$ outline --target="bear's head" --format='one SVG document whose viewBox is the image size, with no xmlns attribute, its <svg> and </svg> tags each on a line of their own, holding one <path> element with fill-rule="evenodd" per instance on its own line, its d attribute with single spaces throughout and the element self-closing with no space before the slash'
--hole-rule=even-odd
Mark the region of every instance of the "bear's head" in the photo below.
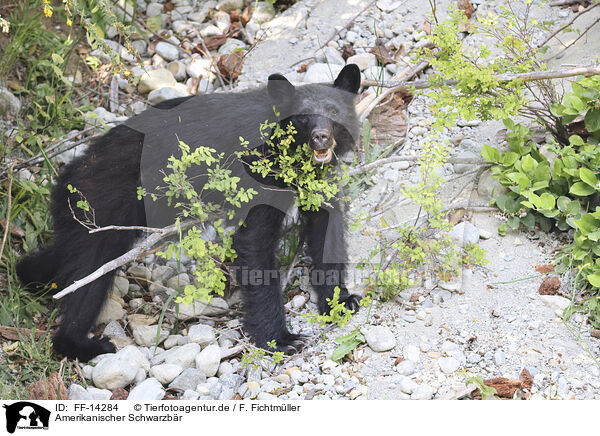
<svg viewBox="0 0 600 436">
<path fill-rule="evenodd" d="M 295 144 L 308 144 L 313 152 L 312 159 L 319 164 L 329 163 L 335 156 L 352 149 L 358 137 L 359 126 L 355 109 L 355 98 L 360 86 L 360 70 L 356 65 L 350 64 L 343 68 L 332 85 L 316 84 L 304 85 L 296 87 L 280 74 L 274 74 L 269 77 L 267 89 L 270 98 L 280 115 L 280 124 L 287 125 L 290 121 L 297 131 L 295 138 Z"/>
</svg>

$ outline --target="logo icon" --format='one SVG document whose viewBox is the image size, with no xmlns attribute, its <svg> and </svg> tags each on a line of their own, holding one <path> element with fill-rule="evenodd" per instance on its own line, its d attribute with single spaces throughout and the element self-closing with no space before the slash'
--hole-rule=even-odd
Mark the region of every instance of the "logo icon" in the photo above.
<svg viewBox="0 0 600 436">
<path fill-rule="evenodd" d="M 48 429 L 50 416 L 51 412 L 43 407 L 30 402 L 23 401 L 8 405 L 4 405 L 6 417 L 6 428 L 9 433 L 14 433 L 17 428 L 22 429 Z"/>
</svg>

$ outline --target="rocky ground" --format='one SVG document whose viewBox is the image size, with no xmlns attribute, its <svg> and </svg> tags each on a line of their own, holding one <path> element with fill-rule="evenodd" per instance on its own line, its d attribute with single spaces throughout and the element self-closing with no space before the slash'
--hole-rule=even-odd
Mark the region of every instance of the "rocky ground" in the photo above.
<svg viewBox="0 0 600 436">
<path fill-rule="evenodd" d="M 477 242 L 487 253 L 488 265 L 463 272 L 461 279 L 450 283 L 426 283 L 386 303 L 375 303 L 371 311 L 361 310 L 344 329 L 311 325 L 301 316 L 316 309 L 306 293 L 295 296 L 287 305 L 292 330 L 314 338 L 302 354 L 286 358 L 280 366 L 257 368 L 240 364 L 241 327 L 238 318 L 239 292 L 226 299 L 215 298 L 210 306 L 200 303 L 168 312 L 160 330 L 157 323 L 160 308 L 169 293 L 189 283 L 195 263 L 189 259 L 163 261 L 151 254 L 117 276 L 99 323 L 100 332 L 113 338 L 120 349 L 116 354 L 101 355 L 80 369 L 88 387 L 76 383 L 69 387 L 70 399 L 107 399 L 125 395 L 121 388 L 127 388 L 129 399 L 145 400 L 172 397 L 184 399 L 228 399 L 236 397 L 266 399 L 435 399 L 468 397 L 465 384 L 470 377 L 520 379 L 525 368 L 532 378 L 525 392 L 535 399 L 600 399 L 599 341 L 590 337 L 583 317 L 577 314 L 568 326 L 560 317 L 569 300 L 559 295 L 541 296 L 537 293 L 541 280 L 534 267 L 550 263 L 553 250 L 561 244 L 555 236 L 534 232 L 511 232 L 500 238 L 496 230 L 502 219 L 491 212 L 471 212 L 455 230 L 456 239 Z M 345 63 L 358 63 L 366 79 L 390 78 L 409 64 L 404 54 L 427 39 L 422 26 L 429 11 L 428 2 L 379 0 L 364 12 L 367 0 L 302 0 L 280 14 L 267 3 L 261 1 L 237 38 L 230 38 L 209 55 L 191 54 L 179 48 L 199 45 L 198 34 L 206 40 L 240 27 L 233 19 L 244 11 L 244 0 L 199 1 L 193 0 L 137 2 L 147 17 L 160 16 L 164 40 L 149 47 L 141 39 L 133 43 L 148 66 L 131 69 L 140 78 L 136 88 L 123 79 L 117 83 L 124 93 L 143 96 L 151 103 L 196 92 L 218 92 L 231 88 L 217 76 L 214 64 L 219 54 L 237 56 L 237 49 L 249 49 L 233 90 L 241 90 L 265 82 L 269 73 L 280 72 L 297 84 L 331 80 Z M 390 205 L 382 216 L 393 225 L 415 217 L 419 208 L 403 200 L 399 188 L 419 181 L 418 166 L 403 162 L 379 167 L 373 173 L 376 183 L 351 203 L 349 221 L 360 210 L 378 211 L 384 197 Z M 476 181 L 471 166 L 446 164 L 440 172 L 448 181 L 441 195 L 444 202 L 488 202 L 494 182 L 487 173 Z M 477 158 L 483 144 L 502 146 L 499 123 L 464 123 L 442 133 L 442 139 L 453 143 L 453 156 Z M 418 154 L 431 134 L 432 117 L 426 96 L 417 95 L 407 109 L 406 139 L 401 154 Z M 332 362 L 333 339 L 358 327 L 365 333 L 368 345 L 358 348 L 350 361 Z M 376 241 L 372 238 L 381 222 L 378 218 L 348 237 L 352 263 L 363 259 Z M 146 102 L 134 100 L 113 110 L 98 108 L 90 119 L 115 124 L 144 109 Z M 582 42 L 552 65 L 585 64 L 592 59 Z M 401 54 L 383 69 L 369 50 L 379 41 Z M 573 10 L 540 6 L 535 13 L 540 20 L 555 19 L 557 24 L 572 18 Z M 471 1 L 481 16 L 505 3 L 505 1 Z M 438 16 L 445 16 L 449 1 L 438 2 Z M 85 148 L 81 146 L 61 156 L 65 162 Z M 221 73 L 236 75 L 232 68 L 223 67 Z M 363 10 L 347 29 L 343 26 Z M 482 41 L 473 38 L 467 42 L 476 46 Z M 353 290 L 361 293 L 359 282 Z M 118 50 L 118 42 L 108 40 Z"/>
</svg>

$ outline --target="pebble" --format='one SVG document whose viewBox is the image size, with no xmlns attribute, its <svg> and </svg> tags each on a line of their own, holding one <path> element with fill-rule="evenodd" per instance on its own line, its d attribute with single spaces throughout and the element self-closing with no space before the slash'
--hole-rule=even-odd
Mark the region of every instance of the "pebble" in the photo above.
<svg viewBox="0 0 600 436">
<path fill-rule="evenodd" d="M 161 384 L 157 379 L 153 378 L 149 378 L 136 385 L 130 392 L 127 400 L 138 401 L 145 401 L 160 400 L 164 398 L 165 392 Z"/>
<path fill-rule="evenodd" d="M 418 347 L 414 345 L 408 345 L 403 348 L 403 357 L 407 360 L 409 360 L 415 363 L 419 362 L 421 358 L 420 353 L 420 351 Z"/>
<path fill-rule="evenodd" d="M 213 327 L 203 324 L 197 324 L 192 326 L 188 330 L 188 337 L 190 341 L 199 344 L 203 348 L 212 343 L 216 342 L 216 336 Z"/>
<path fill-rule="evenodd" d="M 97 363 L 92 372 L 92 378 L 95 386 L 101 388 L 112 390 L 120 387 L 124 387 L 132 382 L 136 376 L 140 368 L 149 369 L 149 363 L 142 353 L 134 346 L 127 346 L 115 354 L 110 354 Z"/>
<path fill-rule="evenodd" d="M 396 366 L 396 369 L 401 375 L 408 376 L 412 375 L 415 371 L 415 364 L 410 360 L 405 360 L 401 362 Z"/>
<path fill-rule="evenodd" d="M 211 344 L 202 350 L 195 358 L 196 368 L 202 371 L 207 377 L 211 377 L 217 374 L 217 373 L 221 359 L 221 352 L 220 347 L 216 344 Z"/>
<path fill-rule="evenodd" d="M 138 325 L 132 328 L 132 334 L 135 341 L 139 345 L 149 347 L 158 344 L 162 343 L 169 335 L 169 331 L 166 329 L 160 329 L 157 343 L 157 334 L 159 330 L 159 325 Z"/>
<path fill-rule="evenodd" d="M 395 347 L 396 343 L 396 340 L 392 332 L 388 327 L 381 326 L 370 327 L 365 336 L 368 345 L 373 351 L 380 352 L 388 351 Z"/>
<path fill-rule="evenodd" d="M 496 351 L 493 358 L 494 362 L 497 366 L 503 365 L 506 361 L 505 353 L 501 350 L 496 350 Z"/>
<path fill-rule="evenodd" d="M 150 376 L 156 378 L 161 384 L 166 385 L 172 382 L 183 370 L 181 366 L 174 364 L 161 364 L 151 367 L 150 372 L 149 371 Z"/>
<path fill-rule="evenodd" d="M 315 63 L 308 67 L 304 78 L 304 82 L 309 83 L 321 83 L 333 81 L 336 78 L 343 67 L 343 65 L 330 64 L 322 63 Z"/>
<path fill-rule="evenodd" d="M 464 221 L 454 226 L 450 234 L 451 239 L 455 242 L 460 246 L 463 247 L 470 243 L 474 244 L 478 242 L 479 238 L 479 231 L 474 225 L 466 221 Z"/>
<path fill-rule="evenodd" d="M 165 41 L 161 41 L 157 43 L 155 48 L 156 52 L 164 59 L 168 62 L 174 61 L 179 58 L 179 51 L 177 47 Z"/>
<path fill-rule="evenodd" d="M 171 389 L 190 390 L 195 389 L 200 383 L 204 383 L 207 378 L 203 371 L 199 369 L 193 368 L 187 368 L 180 374 L 167 386 Z"/>
<path fill-rule="evenodd" d="M 440 367 L 440 368 L 444 373 L 448 374 L 456 372 L 460 367 L 460 363 L 456 358 L 452 357 L 443 357 L 438 360 L 438 363 Z"/>
<path fill-rule="evenodd" d="M 414 400 L 431 400 L 435 393 L 435 389 L 427 384 L 419 384 L 413 391 L 410 398 Z"/>
</svg>

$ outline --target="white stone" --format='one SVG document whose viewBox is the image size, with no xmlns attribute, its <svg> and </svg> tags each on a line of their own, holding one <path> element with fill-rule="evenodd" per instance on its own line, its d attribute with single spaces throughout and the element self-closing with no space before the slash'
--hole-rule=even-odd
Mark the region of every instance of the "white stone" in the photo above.
<svg viewBox="0 0 600 436">
<path fill-rule="evenodd" d="M 370 328 L 365 335 L 367 343 L 371 349 L 377 352 L 381 352 L 390 350 L 396 346 L 396 340 L 392 331 L 388 327 L 382 326 L 376 326 Z"/>
<path fill-rule="evenodd" d="M 166 69 L 162 68 L 156 69 L 145 72 L 141 75 L 138 87 L 138 92 L 145 94 L 156 89 L 159 89 L 166 86 L 175 86 L 177 83 L 172 73 Z"/>
<path fill-rule="evenodd" d="M 153 104 L 157 104 L 163 101 L 183 97 L 189 96 L 190 94 L 189 90 L 185 85 L 178 83 L 177 85 L 164 87 L 151 91 L 148 95 L 148 100 Z M 166 287 L 170 287 L 168 283 Z"/>
<path fill-rule="evenodd" d="M 306 74 L 304 78 L 304 82 L 309 83 L 319 83 L 330 82 L 334 80 L 339 74 L 343 67 L 343 65 L 328 64 L 322 63 L 315 63 L 308 67 Z"/>
<path fill-rule="evenodd" d="M 132 328 L 132 332 L 135 342 L 139 345 L 149 347 L 157 344 L 157 334 L 159 329 L 159 325 L 138 325 Z M 160 329 L 160 332 L 158 336 L 158 344 L 162 343 L 169 335 L 169 331 L 165 329 Z"/>
<path fill-rule="evenodd" d="M 160 41 L 156 46 L 155 50 L 161 57 L 167 61 L 173 61 L 179 59 L 179 51 L 177 47 L 169 43 L 164 41 Z"/>
<path fill-rule="evenodd" d="M 210 81 L 214 80 L 216 77 L 214 73 L 212 72 L 211 61 L 203 58 L 198 57 L 195 58 L 187 65 L 186 70 L 188 76 L 192 78 L 204 78 Z"/>
<path fill-rule="evenodd" d="M 115 354 L 111 354 L 99 361 L 94 368 L 92 374 L 92 378 L 95 386 L 111 390 L 128 385 L 134 380 L 140 368 L 149 369 L 149 362 L 135 346 L 127 346 Z"/>
<path fill-rule="evenodd" d="M 199 344 L 203 348 L 212 343 L 216 342 L 216 338 L 215 333 L 213 327 L 203 324 L 192 325 L 188 330 L 188 336 L 190 341 Z"/>
<path fill-rule="evenodd" d="M 361 53 L 349 57 L 346 61 L 346 65 L 355 64 L 358 66 L 361 71 L 363 71 L 372 66 L 377 66 L 377 59 L 375 55 L 371 53 Z"/>
<path fill-rule="evenodd" d="M 453 357 L 443 357 L 438 360 L 438 361 L 440 368 L 444 373 L 448 374 L 456 372 L 460 367 L 460 362 L 456 359 Z"/>
<path fill-rule="evenodd" d="M 153 378 L 148 378 L 134 387 L 129 394 L 127 400 L 138 401 L 145 401 L 160 400 L 164 398 L 165 392 L 161 384 L 157 379 Z"/>
<path fill-rule="evenodd" d="M 212 377 L 217 373 L 221 359 L 221 351 L 220 347 L 216 344 L 210 344 L 197 355 L 195 360 L 196 364 L 196 368 L 202 371 L 208 377 Z"/>
<path fill-rule="evenodd" d="M 110 390 L 106 389 L 99 389 L 95 387 L 91 386 L 90 385 L 87 389 L 87 390 L 90 395 L 92 400 L 105 401 L 110 400 L 112 393 Z"/>
<path fill-rule="evenodd" d="M 435 392 L 435 389 L 429 385 L 425 384 L 421 384 L 415 389 L 413 391 L 411 395 L 411 399 L 416 400 L 431 400 Z"/>
<path fill-rule="evenodd" d="M 170 383 L 183 371 L 183 367 L 179 365 L 173 364 L 161 364 L 151 367 L 150 372 L 149 371 L 150 376 L 156 378 L 161 384 L 166 385 Z"/>
<path fill-rule="evenodd" d="M 68 399 L 71 400 L 91 400 L 93 399 L 90 393 L 84 388 L 81 385 L 73 383 L 67 391 Z"/>
<path fill-rule="evenodd" d="M 469 222 L 463 221 L 454 226 L 453 230 L 449 234 L 452 240 L 458 244 L 459 246 L 463 247 L 470 243 L 474 244 L 478 242 L 479 238 L 479 230 L 474 225 Z"/>
<path fill-rule="evenodd" d="M 539 297 L 542 301 L 546 305 L 553 310 L 558 310 L 562 313 L 570 304 L 570 300 L 564 297 L 557 295 L 539 295 Z"/>
<path fill-rule="evenodd" d="M 406 345 L 403 349 L 403 357 L 408 360 L 413 361 L 411 362 L 418 363 L 420 360 L 420 351 L 418 347 L 414 345 Z"/>
<path fill-rule="evenodd" d="M 160 354 L 153 359 L 152 360 L 153 363 L 167 363 L 176 364 L 186 368 L 194 367 L 196 355 L 200 352 L 200 346 L 194 343 L 190 343 L 185 345 L 175 347 Z"/>
</svg>

